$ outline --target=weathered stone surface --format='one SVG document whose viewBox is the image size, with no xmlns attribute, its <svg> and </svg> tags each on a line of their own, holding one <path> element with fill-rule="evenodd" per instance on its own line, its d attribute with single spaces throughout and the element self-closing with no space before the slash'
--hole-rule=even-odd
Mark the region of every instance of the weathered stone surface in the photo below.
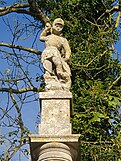
<svg viewBox="0 0 121 161">
<path fill-rule="evenodd" d="M 64 136 L 64 135 L 57 136 L 45 135 L 47 136 L 31 135 L 29 136 L 31 144 L 32 161 L 53 161 L 51 160 L 60 161 L 78 161 L 79 143 L 78 145 L 80 135 L 76 135 L 72 134 L 74 135 L 68 135 Z"/>
<path fill-rule="evenodd" d="M 52 143 L 48 143 L 41 146 L 40 151 L 40 155 L 38 159 L 38 161 L 54 160 L 61 160 L 59 161 L 63 160 L 67 160 L 72 161 L 71 153 L 70 150 L 69 146 L 66 145 L 66 144 L 55 142 L 50 142 Z"/>
<path fill-rule="evenodd" d="M 53 99 L 57 98 L 64 99 L 65 98 L 66 99 L 67 98 L 72 99 L 72 93 L 68 91 L 60 91 L 62 90 L 54 91 L 51 90 L 47 92 L 40 92 L 39 95 L 40 100 L 41 98 L 44 99 L 50 99 L 48 98 L 52 99 L 55 98 Z"/>
<path fill-rule="evenodd" d="M 41 122 L 39 126 L 39 134 L 29 136 L 30 146 L 31 151 L 32 161 L 79 161 L 79 139 L 80 135 L 76 134 L 72 134 L 71 128 L 70 117 L 70 111 L 72 104 L 72 96 L 71 92 L 64 91 L 60 90 L 50 90 L 47 92 L 40 92 L 39 95 L 40 100 L 41 116 Z"/>
<path fill-rule="evenodd" d="M 80 134 L 76 134 L 66 135 L 44 135 L 33 134 L 29 135 L 31 142 L 37 144 L 38 143 L 37 147 L 40 143 L 40 145 L 44 143 L 51 142 L 65 142 L 63 143 L 67 142 L 70 143 L 68 144 L 74 143 L 74 146 L 77 146 L 79 139 Z M 35 148 L 36 148 L 36 146 L 32 147 Z"/>
<path fill-rule="evenodd" d="M 55 19 L 52 25 L 48 23 L 46 24 L 45 28 L 40 35 L 40 40 L 45 42 L 46 47 L 44 51 L 42 52 L 41 59 L 45 71 L 44 76 L 45 84 L 45 90 L 69 90 L 71 85 L 71 77 L 70 79 L 71 73 L 69 65 L 69 64 L 71 53 L 70 47 L 68 42 L 66 38 L 62 37 L 61 35 L 62 29 L 63 31 L 64 21 L 60 18 L 56 18 L 58 19 Z"/>
<path fill-rule="evenodd" d="M 54 135 L 58 135 L 63 134 L 67 135 L 71 134 L 71 130 L 70 115 L 70 109 L 72 100 L 72 96 L 71 92 L 54 91 L 51 91 L 47 92 L 41 92 L 39 96 L 40 97 L 41 111 L 41 122 L 39 126 L 39 134 L 41 135 L 45 134 Z"/>
</svg>

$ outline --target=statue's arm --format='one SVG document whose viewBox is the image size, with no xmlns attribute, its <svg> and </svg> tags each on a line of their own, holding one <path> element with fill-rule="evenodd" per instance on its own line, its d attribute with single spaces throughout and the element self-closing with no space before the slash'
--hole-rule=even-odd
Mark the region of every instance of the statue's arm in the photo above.
<svg viewBox="0 0 121 161">
<path fill-rule="evenodd" d="M 40 35 L 40 40 L 42 41 L 46 41 L 47 39 L 47 35 L 51 30 L 51 26 L 48 22 L 45 27 L 45 28 Z"/>
</svg>

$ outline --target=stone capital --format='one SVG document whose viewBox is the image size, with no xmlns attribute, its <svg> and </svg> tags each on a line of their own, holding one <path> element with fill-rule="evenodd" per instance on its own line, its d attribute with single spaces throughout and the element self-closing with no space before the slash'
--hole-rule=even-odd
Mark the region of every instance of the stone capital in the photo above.
<svg viewBox="0 0 121 161">
<path fill-rule="evenodd" d="M 30 143 L 32 157 L 32 161 L 78 161 L 79 145 L 79 139 L 80 135 L 74 134 L 66 136 L 48 136 L 50 135 L 45 136 L 35 135 L 30 135 L 29 137 L 30 141 L 31 145 Z"/>
</svg>

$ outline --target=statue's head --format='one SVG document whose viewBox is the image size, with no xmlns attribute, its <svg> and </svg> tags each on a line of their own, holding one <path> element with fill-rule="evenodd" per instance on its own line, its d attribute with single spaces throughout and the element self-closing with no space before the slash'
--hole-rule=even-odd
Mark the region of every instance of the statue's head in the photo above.
<svg viewBox="0 0 121 161">
<path fill-rule="evenodd" d="M 63 29 L 64 25 L 64 21 L 60 18 L 56 18 L 53 23 L 52 28 L 52 32 L 55 34 L 59 35 Z"/>
</svg>

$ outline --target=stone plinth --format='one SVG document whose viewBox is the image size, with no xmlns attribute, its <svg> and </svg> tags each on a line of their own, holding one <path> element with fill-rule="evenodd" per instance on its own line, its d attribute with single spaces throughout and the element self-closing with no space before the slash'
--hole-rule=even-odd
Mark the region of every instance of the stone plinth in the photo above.
<svg viewBox="0 0 121 161">
<path fill-rule="evenodd" d="M 39 96 L 40 98 L 41 117 L 41 122 L 39 126 L 39 134 L 42 135 L 65 135 L 63 134 L 68 135 L 72 133 L 71 131 L 70 116 L 70 110 L 72 102 L 72 96 L 71 92 L 59 91 L 50 91 L 48 92 L 40 92 Z"/>
<path fill-rule="evenodd" d="M 38 135 L 31 135 L 29 136 L 30 142 L 30 147 L 31 151 L 32 161 L 76 161 L 78 160 L 79 148 L 79 135 L 72 134 L 71 127 L 70 118 L 72 102 L 72 96 L 71 92 L 63 91 L 59 91 L 55 90 L 57 91 L 40 92 L 39 96 L 40 100 L 41 121 L 39 125 L 39 130 Z"/>
<path fill-rule="evenodd" d="M 30 143 L 32 157 L 32 161 L 77 161 L 78 159 L 79 147 L 79 143 L 78 143 L 80 135 L 76 135 L 72 134 L 74 135 L 61 136 L 63 135 L 57 136 L 53 136 L 45 135 L 47 136 L 31 135 L 29 136 L 31 144 Z"/>
</svg>

